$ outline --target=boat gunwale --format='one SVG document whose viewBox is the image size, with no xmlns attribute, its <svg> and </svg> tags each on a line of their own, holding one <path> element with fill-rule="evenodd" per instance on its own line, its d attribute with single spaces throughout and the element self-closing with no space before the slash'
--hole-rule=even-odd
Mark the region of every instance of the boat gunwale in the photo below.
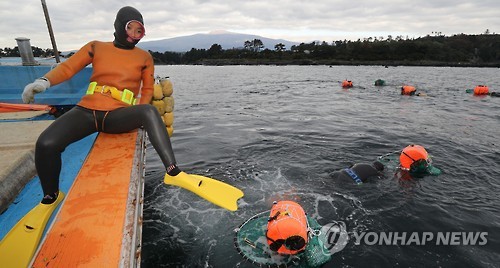
<svg viewBox="0 0 500 268">
<path fill-rule="evenodd" d="M 120 267 L 140 267 L 142 246 L 142 234 L 143 212 L 144 194 L 145 172 L 146 150 L 146 132 L 140 128 L 137 133 L 135 154 L 131 174 L 128 198 L 123 232 L 123 236 L 120 257 Z"/>
</svg>

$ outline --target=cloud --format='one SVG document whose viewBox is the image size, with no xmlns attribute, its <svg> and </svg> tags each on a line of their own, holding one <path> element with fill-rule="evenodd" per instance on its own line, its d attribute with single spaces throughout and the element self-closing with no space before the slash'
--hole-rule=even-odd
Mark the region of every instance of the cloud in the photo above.
<svg viewBox="0 0 500 268">
<path fill-rule="evenodd" d="M 330 42 L 336 40 L 365 38 L 375 36 L 400 35 L 412 37 L 424 36 L 433 32 L 440 32 L 447 35 L 462 33 L 471 34 L 479 34 L 488 29 L 492 32 L 498 31 L 500 2 L 485 0 L 472 1 L 432 0 L 415 1 L 401 0 L 360 1 L 332 0 L 301 1 L 297 0 L 270 1 L 264 0 L 245 1 L 207 0 L 164 1 L 160 0 L 143 1 L 93 0 L 83 1 L 77 0 L 46 0 L 58 47 L 62 51 L 77 49 L 89 41 L 94 40 L 111 41 L 113 37 L 113 23 L 117 10 L 125 5 L 135 6 L 143 14 L 146 26 L 146 40 L 155 40 L 199 33 L 207 33 L 214 30 L 227 30 L 235 32 L 254 34 L 272 38 L 280 38 L 298 42 L 309 42 L 317 40 Z M 51 47 L 41 3 L 35 0 L 18 0 L 16 1 L 1 1 L 0 6 L 0 17 L 2 21 L 3 37 L 0 41 L 0 48 L 17 46 L 14 37 L 29 37 L 33 46 L 47 48 Z"/>
</svg>

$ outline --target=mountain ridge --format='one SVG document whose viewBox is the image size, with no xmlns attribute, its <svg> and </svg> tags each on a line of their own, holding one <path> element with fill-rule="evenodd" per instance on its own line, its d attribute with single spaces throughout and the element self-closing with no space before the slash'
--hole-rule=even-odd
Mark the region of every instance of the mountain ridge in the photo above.
<svg viewBox="0 0 500 268">
<path fill-rule="evenodd" d="M 157 40 L 140 42 L 137 46 L 145 50 L 150 50 L 154 52 L 158 52 L 163 53 L 167 51 L 172 52 L 185 52 L 189 51 L 193 48 L 198 49 L 209 49 L 213 44 L 217 44 L 221 45 L 222 49 L 243 48 L 245 41 L 251 41 L 255 39 L 260 39 L 263 43 L 265 48 L 273 50 L 275 45 L 279 43 L 283 43 L 286 49 L 290 49 L 291 46 L 300 44 L 299 42 L 295 42 L 282 39 L 276 39 L 250 34 L 244 34 L 225 31 L 213 31 L 208 33 L 201 33 Z"/>
</svg>

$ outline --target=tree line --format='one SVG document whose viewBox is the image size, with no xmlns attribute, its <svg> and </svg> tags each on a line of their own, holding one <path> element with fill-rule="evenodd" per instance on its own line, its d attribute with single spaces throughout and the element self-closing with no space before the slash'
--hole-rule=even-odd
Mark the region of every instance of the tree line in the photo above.
<svg viewBox="0 0 500 268">
<path fill-rule="evenodd" d="M 42 48 L 32 46 L 32 50 L 34 57 L 40 57 L 45 58 L 54 56 L 54 50 L 52 49 L 40 49 Z M 20 54 L 18 46 L 17 46 L 13 48 L 4 47 L 6 48 L 0 48 L 0 57 L 20 57 Z"/>
<path fill-rule="evenodd" d="M 395 37 L 389 36 L 387 38 L 377 37 L 354 41 L 346 40 L 340 40 L 329 43 L 325 42 L 318 42 L 304 43 L 286 48 L 284 44 L 278 43 L 272 48 L 265 48 L 259 39 L 250 40 L 245 42 L 242 48 L 224 49 L 218 44 L 214 44 L 208 49 L 192 49 L 185 53 L 149 51 L 153 55 L 156 64 L 348 64 L 425 65 L 476 66 L 495 66 L 500 67 L 500 35 L 494 34 L 467 35 L 463 34 L 449 36 L 445 36 L 440 33 L 417 38 L 404 38 L 400 36 Z"/>
<path fill-rule="evenodd" d="M 325 41 L 319 42 L 303 43 L 286 48 L 284 44 L 278 43 L 272 48 L 266 48 L 261 40 L 257 39 L 245 41 L 241 48 L 223 49 L 221 45 L 215 43 L 208 49 L 200 49 L 192 48 L 189 52 L 149 51 L 153 57 L 156 64 L 197 64 L 218 65 L 241 64 L 370 64 L 397 65 L 414 65 L 485 66 L 500 67 L 500 34 L 490 34 L 487 30 L 484 34 L 474 35 L 461 34 L 450 36 L 446 36 L 438 32 L 420 38 L 410 38 L 401 36 L 375 37 L 364 38 L 356 41 L 340 40 L 329 43 Z M 33 53 L 35 57 L 48 57 L 53 55 L 53 50 L 33 47 Z M 17 46 L 13 49 L 0 49 L 0 56 L 12 56 L 19 57 L 19 52 Z"/>
</svg>

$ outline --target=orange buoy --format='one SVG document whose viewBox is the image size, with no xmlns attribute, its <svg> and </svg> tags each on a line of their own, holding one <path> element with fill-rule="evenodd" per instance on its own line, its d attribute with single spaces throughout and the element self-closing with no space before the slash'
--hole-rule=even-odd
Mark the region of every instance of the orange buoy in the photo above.
<svg viewBox="0 0 500 268">
<path fill-rule="evenodd" d="M 267 241 L 271 250 L 275 251 L 280 254 L 292 255 L 296 254 L 304 250 L 308 242 L 308 226 L 306 214 L 300 205 L 292 201 L 281 201 L 273 205 L 268 222 L 266 234 Z"/>
<path fill-rule="evenodd" d="M 401 87 L 401 95 L 414 95 L 416 91 L 415 87 L 407 85 L 405 85 Z"/>
<path fill-rule="evenodd" d="M 474 88 L 474 95 L 485 95 L 489 93 L 489 89 L 488 86 L 483 85 L 479 85 Z"/>
<path fill-rule="evenodd" d="M 400 155 L 400 167 L 405 170 L 410 170 L 411 165 L 416 162 L 420 160 L 423 160 L 428 161 L 428 153 L 425 149 L 425 148 L 419 145 L 416 145 L 412 144 L 403 149 L 403 150 Z"/>
<path fill-rule="evenodd" d="M 344 88 L 348 88 L 353 87 L 353 82 L 349 80 L 346 80 L 342 81 L 342 87 Z"/>
</svg>

